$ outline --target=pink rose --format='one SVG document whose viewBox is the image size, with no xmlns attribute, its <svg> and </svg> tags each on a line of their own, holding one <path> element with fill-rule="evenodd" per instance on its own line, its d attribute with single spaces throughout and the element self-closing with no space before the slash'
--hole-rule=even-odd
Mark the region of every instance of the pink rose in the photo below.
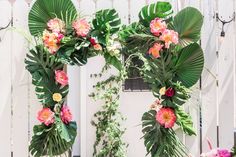
<svg viewBox="0 0 236 157">
<path fill-rule="evenodd" d="M 43 108 L 42 110 L 38 112 L 38 114 L 37 118 L 40 122 L 46 124 L 44 125 L 49 126 L 50 124 L 54 123 L 55 119 L 54 121 L 54 112 L 52 112 L 50 108 Z"/>
<path fill-rule="evenodd" d="M 150 26 L 150 30 L 153 35 L 158 36 L 167 28 L 167 26 L 165 22 L 158 18 L 155 18 L 155 19 L 151 21 Z"/>
<path fill-rule="evenodd" d="M 58 18 L 54 18 L 54 19 L 49 20 L 47 24 L 49 30 L 53 31 L 51 32 L 61 33 L 65 33 L 65 24 L 62 20 Z"/>
<path fill-rule="evenodd" d="M 64 123 L 67 124 L 72 121 L 72 112 L 71 114 L 70 110 L 67 105 L 64 105 L 61 110 L 61 118 Z"/>
<path fill-rule="evenodd" d="M 165 42 L 165 48 L 169 48 L 170 44 L 173 44 L 171 43 L 177 44 L 178 42 L 178 33 L 172 30 L 169 30 L 167 29 L 163 31 L 161 36 L 160 37 L 161 40 Z"/>
<path fill-rule="evenodd" d="M 68 84 L 68 79 L 67 75 L 64 71 L 60 70 L 56 70 L 55 73 L 55 80 L 63 86 L 69 85 Z"/>
<path fill-rule="evenodd" d="M 160 43 L 155 43 L 154 46 L 149 49 L 148 54 L 152 55 L 154 58 L 159 58 L 160 56 L 160 52 L 162 49 L 163 45 L 159 44 Z"/>
<path fill-rule="evenodd" d="M 156 121 L 160 123 L 160 125 L 164 126 L 166 128 L 172 128 L 174 125 L 176 121 L 176 119 L 177 119 L 173 109 L 169 108 L 163 108 L 159 109 L 159 110 L 156 115 Z"/>
<path fill-rule="evenodd" d="M 77 36 L 80 37 L 86 37 L 89 32 L 91 28 L 90 24 L 84 19 L 78 19 L 72 23 L 72 26 L 76 32 Z"/>
</svg>

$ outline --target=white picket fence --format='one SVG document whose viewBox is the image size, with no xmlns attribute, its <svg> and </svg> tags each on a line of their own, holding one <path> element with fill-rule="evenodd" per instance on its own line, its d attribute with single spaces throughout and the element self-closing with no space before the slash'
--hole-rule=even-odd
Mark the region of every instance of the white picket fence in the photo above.
<svg viewBox="0 0 236 157">
<path fill-rule="evenodd" d="M 225 26 L 226 36 L 224 39 L 220 39 L 221 23 L 216 21 L 214 14 L 218 12 L 222 19 L 228 20 L 236 10 L 235 0 L 172 0 L 175 12 L 186 6 L 193 6 L 200 9 L 204 16 L 204 23 L 201 42 L 205 55 L 205 61 L 206 61 L 201 83 L 201 90 L 195 90 L 191 102 L 186 105 L 186 109 L 192 114 L 195 122 L 195 127 L 198 131 L 198 136 L 194 137 L 187 137 L 178 132 L 183 141 L 189 148 L 193 155 L 199 157 L 200 151 L 204 151 L 208 150 L 206 138 L 211 139 L 213 145 L 228 148 L 232 147 L 234 139 L 233 132 L 236 120 L 235 83 L 236 24 L 235 21 Z M 22 35 L 19 30 L 27 31 L 27 17 L 32 1 L 30 0 L 0 0 L 0 27 L 4 26 L 13 18 L 12 28 L 17 28 L 18 31 L 11 29 L 0 31 L 0 70 L 0 157 L 27 157 L 31 155 L 28 152 L 28 146 L 32 133 L 32 128 L 34 124 L 38 124 L 36 117 L 37 112 L 41 107 L 35 96 L 29 73 L 24 69 L 24 57 L 28 50 L 29 45 Z M 79 134 L 74 147 L 73 154 L 85 157 L 92 157 L 93 145 L 95 138 L 95 129 L 89 124 L 94 114 L 100 107 L 99 102 L 94 103 L 87 95 L 92 91 L 92 85 L 96 83 L 88 77 L 93 73 L 99 72 L 104 62 L 101 57 L 96 57 L 89 60 L 88 64 L 83 67 L 69 67 L 68 72 L 70 76 L 70 85 L 71 85 L 68 103 L 73 109 L 74 118 L 79 124 L 78 132 Z M 129 143 L 128 153 L 127 157 L 145 157 L 145 152 L 143 141 L 139 139 L 142 136 L 140 124 L 140 120 L 143 113 L 148 110 L 149 104 L 155 100 L 150 92 L 121 92 L 121 104 L 120 111 L 127 117 L 127 121 L 123 125 L 128 128 L 123 140 Z M 157 0 L 74 0 L 74 3 L 83 15 L 91 15 L 97 10 L 105 8 L 114 8 L 118 11 L 123 23 L 126 24 L 138 20 L 138 12 L 143 5 L 154 2 Z M 202 115 L 202 123 L 200 126 L 200 107 Z M 219 127 L 219 134 L 217 137 L 217 124 Z M 195 88 L 200 88 L 200 82 Z"/>
</svg>

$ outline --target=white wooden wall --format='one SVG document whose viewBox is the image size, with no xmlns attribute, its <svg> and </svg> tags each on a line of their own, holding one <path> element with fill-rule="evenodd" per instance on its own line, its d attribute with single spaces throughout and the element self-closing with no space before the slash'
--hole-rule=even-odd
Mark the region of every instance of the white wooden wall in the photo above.
<svg viewBox="0 0 236 157">
<path fill-rule="evenodd" d="M 201 43 L 205 53 L 205 69 L 202 78 L 202 88 L 200 92 L 195 92 L 191 101 L 186 106 L 186 110 L 192 113 L 195 123 L 195 127 L 200 130 L 199 113 L 201 106 L 202 116 L 202 140 L 200 140 L 200 131 L 198 133 L 198 137 L 187 137 L 178 132 L 179 135 L 190 149 L 193 155 L 198 157 L 200 153 L 200 145 L 202 144 L 203 151 L 209 150 L 206 144 L 206 138 L 210 138 L 214 146 L 217 146 L 217 137 L 216 126 L 219 125 L 219 143 L 221 147 L 230 148 L 233 144 L 233 133 L 234 115 L 236 114 L 235 99 L 235 74 L 236 24 L 234 22 L 226 26 L 226 36 L 223 40 L 219 40 L 221 24 L 214 19 L 214 14 L 218 12 L 222 18 L 228 20 L 236 10 L 235 0 L 171 0 L 176 11 L 187 6 L 193 6 L 199 8 L 205 16 Z M 32 134 L 32 128 L 34 124 L 38 124 L 36 117 L 37 112 L 41 107 L 36 98 L 34 93 L 34 89 L 31 84 L 31 79 L 29 74 L 24 68 L 24 57 L 28 50 L 28 43 L 23 36 L 13 29 L 0 31 L 0 70 L 0 140 L 0 157 L 10 157 L 12 152 L 14 157 L 26 157 L 30 156 L 28 152 L 28 144 Z M 96 83 L 89 78 L 90 74 L 99 72 L 105 61 L 100 57 L 96 57 L 89 60 L 88 64 L 83 67 L 69 67 L 68 72 L 70 76 L 70 85 L 71 85 L 68 103 L 73 109 L 74 117 L 79 126 L 78 130 L 79 134 L 74 147 L 74 155 L 80 155 L 83 157 L 92 157 L 93 148 L 92 146 L 95 139 L 95 130 L 90 124 L 93 115 L 100 107 L 100 102 L 95 103 L 87 96 L 92 90 L 92 86 Z M 149 104 L 155 100 L 150 92 L 122 92 L 120 109 L 127 118 L 127 121 L 123 125 L 128 128 L 123 140 L 129 143 L 128 153 L 128 157 L 145 157 L 145 152 L 143 141 L 139 139 L 142 136 L 140 124 L 142 114 L 149 108 Z M 113 7 L 118 10 L 123 23 L 126 24 L 138 20 L 138 12 L 143 5 L 157 1 L 155 0 L 74 0 L 74 2 L 80 12 L 85 15 L 92 15 L 96 10 Z M 31 0 L 0 0 L 0 27 L 5 25 L 13 18 L 13 27 L 27 31 L 27 15 L 30 8 Z M 215 54 L 219 51 L 219 57 Z M 197 84 L 196 88 L 200 87 Z"/>
</svg>

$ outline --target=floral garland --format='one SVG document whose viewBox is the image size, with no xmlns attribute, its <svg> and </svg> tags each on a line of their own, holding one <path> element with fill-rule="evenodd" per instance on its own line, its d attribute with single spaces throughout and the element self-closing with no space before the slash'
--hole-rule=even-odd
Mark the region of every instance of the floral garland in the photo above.
<svg viewBox="0 0 236 157">
<path fill-rule="evenodd" d="M 143 66 L 138 68 L 143 78 L 150 86 L 153 93 L 157 100 L 151 106 L 149 111 L 143 114 L 142 121 L 144 143 L 146 147 L 147 153 L 154 157 L 178 157 L 188 156 L 188 152 L 185 146 L 178 138 L 173 128 L 177 124 L 187 135 L 196 135 L 190 115 L 184 111 L 183 104 L 190 99 L 190 92 L 189 88 L 196 84 L 202 72 L 204 61 L 203 52 L 198 42 L 203 21 L 203 16 L 197 9 L 190 7 L 185 8 L 174 16 L 171 4 L 167 2 L 159 2 L 145 6 L 141 10 L 139 14 L 139 21 L 126 26 L 121 29 L 121 22 L 115 9 L 107 9 L 96 12 L 95 17 L 90 24 L 85 18 L 79 17 L 73 3 L 69 0 L 37 0 L 34 4 L 29 14 L 29 29 L 32 35 L 36 37 L 36 45 L 27 56 L 25 61 L 27 70 L 31 73 L 37 97 L 44 107 L 38 114 L 38 120 L 43 124 L 34 126 L 34 133 L 29 150 L 33 156 L 38 157 L 46 155 L 53 156 L 62 154 L 70 150 L 74 142 L 76 135 L 76 123 L 72 121 L 72 115 L 66 103 L 66 97 L 68 93 L 68 79 L 65 69 L 65 64 L 82 66 L 86 63 L 88 58 L 99 54 L 104 56 L 107 64 L 111 64 L 122 73 L 123 67 L 120 58 L 120 52 L 115 45 L 114 38 L 118 38 L 125 49 L 121 51 L 131 59 L 137 57 L 143 62 Z M 99 122 L 93 125 L 98 126 Z M 118 33 L 118 37 L 113 36 Z"/>
<path fill-rule="evenodd" d="M 127 50 L 126 55 L 131 56 L 136 56 L 143 62 L 143 66 L 139 68 L 144 79 L 150 86 L 153 93 L 157 100 L 152 104 L 149 111 L 143 114 L 142 120 L 144 144 L 146 145 L 147 154 L 151 154 L 152 157 L 187 157 L 189 153 L 184 145 L 179 139 L 173 128 L 177 124 L 187 135 L 196 135 L 190 115 L 184 111 L 183 105 L 190 97 L 189 88 L 197 82 L 201 75 L 204 62 L 203 51 L 197 42 L 200 38 L 200 33 L 203 21 L 203 16 L 196 8 L 188 7 L 182 10 L 174 16 L 172 16 L 173 12 L 171 4 L 167 2 L 158 2 L 143 7 L 139 14 L 139 21 L 126 26 L 120 33 L 120 37 L 124 44 Z"/>
<path fill-rule="evenodd" d="M 27 55 L 25 60 L 26 68 L 32 75 L 32 82 L 35 86 L 35 91 L 38 98 L 42 105 L 43 109 L 38 112 L 37 118 L 41 124 L 34 126 L 34 133 L 30 145 L 29 150 L 33 156 L 38 157 L 47 155 L 50 156 L 54 156 L 64 154 L 71 150 L 73 144 L 77 133 L 76 128 L 77 130 L 76 122 L 72 121 L 72 115 L 70 110 L 66 103 L 66 95 L 67 97 L 69 87 L 68 82 L 68 77 L 66 73 L 65 65 L 69 64 L 81 66 L 86 64 L 88 58 L 99 54 L 104 56 L 108 64 L 114 65 L 119 70 L 121 70 L 122 66 L 120 59 L 115 54 L 116 50 L 111 48 L 113 43 L 110 43 L 113 34 L 117 32 L 120 28 L 120 20 L 117 13 L 114 9 L 109 9 L 98 11 L 95 15 L 95 17 L 90 24 L 85 18 L 78 16 L 76 9 L 70 0 L 37 0 L 33 5 L 29 14 L 29 28 L 30 32 L 35 38 L 36 46 L 33 47 Z"/>
</svg>

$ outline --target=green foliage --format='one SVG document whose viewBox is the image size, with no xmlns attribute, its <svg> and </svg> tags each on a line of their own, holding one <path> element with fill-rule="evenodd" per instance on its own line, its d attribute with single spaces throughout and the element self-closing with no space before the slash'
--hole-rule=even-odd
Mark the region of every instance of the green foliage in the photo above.
<svg viewBox="0 0 236 157">
<path fill-rule="evenodd" d="M 63 87 L 62 88 L 59 84 L 55 84 L 55 76 L 54 71 L 63 68 L 63 63 L 62 65 L 59 61 L 58 63 L 57 60 L 54 56 L 50 54 L 44 49 L 42 45 L 37 45 L 39 46 L 36 46 L 35 50 L 30 50 L 30 53 L 27 54 L 27 58 L 25 59 L 26 69 L 31 73 L 32 77 L 32 82 L 35 86 L 35 88 L 36 94 L 40 102 L 46 107 L 53 107 L 56 103 L 57 102 L 53 101 L 52 96 L 55 93 L 60 93 L 64 99 L 67 94 L 68 94 L 68 85 Z"/>
<path fill-rule="evenodd" d="M 87 59 L 89 56 L 89 48 L 90 42 L 86 40 L 82 41 L 80 40 L 82 39 L 70 39 L 67 42 L 62 44 L 62 45 L 56 54 L 56 55 L 61 62 L 65 64 L 76 65 L 81 66 L 87 63 Z"/>
<path fill-rule="evenodd" d="M 121 71 L 123 67 L 122 64 L 123 63 L 119 60 L 121 59 L 119 59 L 115 56 L 111 56 L 109 53 L 105 53 L 104 56 L 106 63 L 114 66 L 117 70 Z"/>
<path fill-rule="evenodd" d="M 231 152 L 232 156 L 232 157 L 236 157 L 236 147 L 235 145 L 232 149 L 232 154 Z"/>
<path fill-rule="evenodd" d="M 181 141 L 178 138 L 174 131 L 175 130 L 164 128 L 157 123 L 155 118 L 156 114 L 156 110 L 151 110 L 143 114 L 142 120 L 142 124 L 144 136 L 143 135 L 145 147 L 146 145 L 147 155 L 151 153 L 151 157 L 183 157 L 188 156 L 188 154 L 185 147 Z"/>
<path fill-rule="evenodd" d="M 91 94 L 91 97 L 95 100 L 103 101 L 104 103 L 101 110 L 94 114 L 95 119 L 91 122 L 94 127 L 96 127 L 96 140 L 94 144 L 94 151 L 93 156 L 98 157 L 126 157 L 126 150 L 127 144 L 122 141 L 122 138 L 125 131 L 126 130 L 121 127 L 121 123 L 124 119 L 121 113 L 118 112 L 119 106 L 119 93 L 121 89 L 123 80 L 124 82 L 124 77 L 125 73 L 123 67 L 122 68 L 123 70 L 119 72 L 118 76 L 111 76 L 107 79 L 103 81 L 98 82 L 94 87 L 96 89 L 94 93 Z M 103 69 L 103 71 L 99 74 L 95 74 L 96 78 L 100 78 L 111 68 L 107 64 Z"/>
<path fill-rule="evenodd" d="M 34 135 L 32 138 L 31 144 L 30 145 L 29 150 L 34 157 L 39 157 L 47 155 L 52 156 L 60 155 L 67 152 L 70 148 L 71 149 L 75 139 L 77 133 L 76 132 L 77 127 L 75 122 L 71 122 L 67 125 L 66 125 L 58 118 L 57 117 L 56 123 L 51 126 L 48 127 L 42 124 L 43 125 L 38 125 L 34 126 Z"/>
<path fill-rule="evenodd" d="M 170 3 L 168 2 L 158 2 L 151 4 L 143 7 L 141 10 L 139 14 L 140 23 L 144 25 L 145 26 L 149 27 L 151 21 L 156 18 L 158 17 L 161 18 L 165 18 L 173 13 L 172 7 Z"/>
<path fill-rule="evenodd" d="M 92 22 L 93 24 L 94 29 L 91 33 L 91 36 L 97 38 L 100 44 L 101 43 L 105 46 L 107 42 L 107 38 L 111 35 L 115 33 L 120 29 L 121 25 L 121 21 L 116 10 L 114 9 L 104 9 L 106 10 L 101 10 L 97 12 L 96 11 L 95 17 Z"/>
<path fill-rule="evenodd" d="M 56 18 L 56 17 L 62 20 L 66 23 L 66 27 L 69 28 L 71 27 L 71 23 L 77 18 L 77 11 L 71 0 L 37 0 L 33 5 L 29 13 L 28 20 L 29 18 L 29 28 L 31 35 L 36 36 L 41 35 L 43 31 L 47 28 L 47 22 L 51 19 Z"/>
<path fill-rule="evenodd" d="M 190 44 L 191 43 L 196 42 L 200 39 L 200 35 L 201 29 L 203 22 L 203 15 L 195 8 L 191 7 L 187 7 L 179 12 L 177 14 L 174 18 L 173 25 L 173 29 L 179 33 L 179 37 L 180 39 L 179 44 L 182 46 L 186 46 Z"/>
<path fill-rule="evenodd" d="M 201 75 L 204 65 L 204 57 L 202 49 L 197 43 L 192 43 L 194 44 L 191 44 L 181 50 L 180 50 L 178 59 L 177 60 L 175 67 L 176 68 L 175 77 L 172 79 L 182 82 L 183 85 L 187 87 L 191 87 L 192 86 L 197 82 Z"/>
<path fill-rule="evenodd" d="M 55 56 L 51 55 L 44 47 L 43 45 L 38 45 L 34 48 L 36 49 L 31 49 L 29 53 L 26 56 L 25 62 L 26 66 L 26 68 L 31 74 L 37 71 L 42 73 L 46 71 L 55 70 L 63 68 L 63 64 L 59 63 Z"/>
<path fill-rule="evenodd" d="M 176 109 L 175 112 L 175 113 L 177 117 L 177 121 L 176 123 L 181 127 L 185 134 L 186 133 L 188 135 L 193 136 L 191 135 L 196 135 L 195 131 L 193 127 L 193 124 L 192 119 L 190 115 L 186 113 L 185 112 L 182 108 L 180 108 L 180 107 Z"/>
</svg>

